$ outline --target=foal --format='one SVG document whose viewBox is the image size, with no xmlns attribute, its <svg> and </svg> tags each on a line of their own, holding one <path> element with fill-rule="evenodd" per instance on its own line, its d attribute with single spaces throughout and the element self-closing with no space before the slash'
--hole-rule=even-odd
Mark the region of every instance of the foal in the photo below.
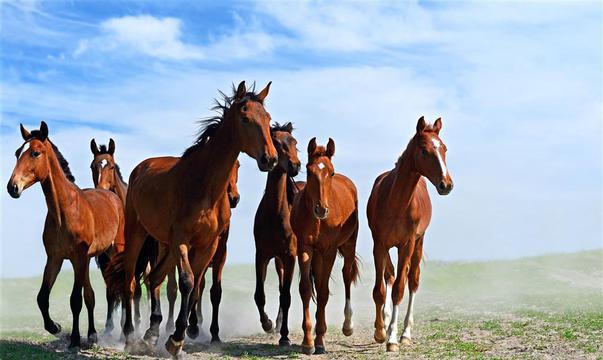
<svg viewBox="0 0 603 360">
<path fill-rule="evenodd" d="M 290 122 L 282 126 L 276 125 L 271 128 L 271 137 L 278 154 L 278 162 L 275 168 L 268 173 L 265 191 L 256 213 L 254 225 L 254 232 L 256 248 L 256 288 L 254 297 L 260 316 L 260 321 L 264 330 L 268 333 L 272 331 L 272 322 L 264 311 L 265 299 L 264 284 L 268 262 L 275 257 L 275 266 L 279 277 L 280 303 L 276 327 L 280 331 L 281 337 L 278 345 L 289 346 L 290 342 L 288 338 L 288 313 L 291 301 L 290 289 L 294 270 L 297 245 L 297 241 L 290 224 L 290 216 L 294 193 L 295 184 L 291 178 L 298 174 L 301 164 L 297 156 L 297 141 L 292 135 L 293 126 Z"/>
<path fill-rule="evenodd" d="M 307 182 L 304 189 L 296 195 L 291 213 L 291 224 L 298 241 L 298 260 L 300 268 L 301 280 L 299 287 L 304 309 L 302 328 L 304 332 L 302 351 L 306 354 L 325 353 L 324 337 L 326 330 L 325 308 L 329 297 L 329 279 L 337 252 L 344 257 L 343 273 L 346 301 L 344 312 L 345 318 L 342 330 L 344 335 L 349 336 L 353 333 L 351 298 L 351 284 L 358 279 L 358 261 L 355 251 L 358 232 L 358 205 L 356 187 L 350 179 L 340 174 L 335 173 L 331 160 L 336 146 L 331 138 L 326 147 L 317 146 L 315 137 L 308 144 Z M 313 282 L 315 282 L 317 295 L 316 338 L 312 339 L 312 324 L 309 307 L 310 299 L 314 293 Z"/>
<path fill-rule="evenodd" d="M 117 194 L 125 207 L 127 191 L 127 184 L 123 179 L 120 169 L 114 158 L 115 146 L 114 140 L 110 138 L 108 146 L 103 145 L 97 146 L 95 139 L 91 139 L 90 148 L 94 157 L 91 164 L 92 176 L 95 188 L 108 190 Z M 140 301 L 142 294 L 140 280 L 146 277 L 150 271 L 151 267 L 150 261 L 145 257 L 140 256 L 138 260 L 137 267 L 137 275 L 136 286 L 134 296 L 135 322 L 137 329 L 139 325 L 141 317 L 140 312 Z M 157 247 L 152 237 L 145 240 L 146 248 L 153 247 Z M 169 285 L 175 288 L 175 279 L 172 275 L 168 280 Z M 104 329 L 109 332 L 114 328 L 108 318 L 107 323 L 111 325 Z M 147 281 L 146 286 L 148 299 L 150 299 L 150 287 Z M 116 249 L 118 253 L 124 251 L 124 245 Z M 155 248 L 151 252 L 156 253 Z M 173 302 L 170 304 L 173 309 Z"/>
<path fill-rule="evenodd" d="M 82 287 L 88 314 L 88 343 L 96 343 L 97 337 L 94 322 L 95 297 L 89 278 L 89 262 L 91 257 L 105 255 L 112 250 L 112 245 L 123 246 L 124 215 L 122 205 L 118 196 L 106 190 L 90 189 L 81 190 L 75 184 L 67 163 L 57 148 L 48 138 L 48 126 L 42 121 L 40 129 L 29 132 L 21 125 L 21 134 L 25 142 L 16 152 L 17 162 L 7 186 L 8 192 L 12 198 L 18 198 L 23 191 L 37 182 L 41 184 L 48 208 L 43 234 L 43 241 L 47 255 L 42 285 L 36 300 L 43 316 L 45 329 L 52 334 L 58 334 L 61 329 L 60 325 L 51 319 L 49 313 L 49 295 L 64 260 L 67 259 L 72 263 L 74 271 L 74 284 L 70 299 L 70 305 L 73 316 L 73 324 L 69 348 L 80 347 L 79 316 L 82 305 Z M 114 298 L 108 293 L 107 297 L 109 313 L 114 307 Z M 100 270 L 107 270 L 103 264 Z"/>
<path fill-rule="evenodd" d="M 411 330 L 413 323 L 413 309 L 414 295 L 418 288 L 424 236 L 431 218 L 431 204 L 423 176 L 427 178 L 436 188 L 440 195 L 447 195 L 453 189 L 453 183 L 446 166 L 446 146 L 438 136 L 443 123 L 439 117 L 432 126 L 426 124 L 422 116 L 418 121 L 415 134 L 398 160 L 394 169 L 382 174 L 376 179 L 368 202 L 367 211 L 369 226 L 373 235 L 374 247 L 373 252 L 376 271 L 376 276 L 373 296 L 376 308 L 375 332 L 374 337 L 379 344 L 386 340 L 385 324 L 384 317 L 389 317 L 390 305 L 386 303 L 386 290 L 384 284 L 385 278 L 388 296 L 393 284 L 391 299 L 393 303 L 393 311 L 387 332 L 387 351 L 399 351 L 399 345 L 397 337 L 398 311 L 399 305 L 403 297 L 404 289 L 407 280 L 410 293 L 403 333 L 400 341 L 404 344 L 411 344 Z M 393 266 L 388 252 L 391 247 L 398 247 L 398 261 L 397 272 L 394 282 Z"/>
<path fill-rule="evenodd" d="M 150 235 L 158 241 L 160 249 L 159 261 L 149 275 L 152 291 L 150 326 L 144 337 L 149 343 L 156 343 L 162 318 L 160 306 L 159 288 L 168 271 L 174 267 L 178 267 L 181 304 L 175 331 L 166 342 L 166 349 L 175 357 L 182 349 L 192 303 L 190 294 L 209 265 L 220 242 L 219 237 L 230 221 L 230 206 L 225 196 L 231 171 L 240 153 L 244 152 L 255 159 L 261 171 L 270 171 L 276 163 L 276 152 L 269 134 L 270 117 L 263 105 L 269 91 L 269 85 L 259 93 L 248 90 L 242 81 L 232 96 L 226 97 L 224 104 L 219 104 L 220 116 L 209 120 L 199 136 L 195 145 L 188 148 L 176 162 L 173 157 L 162 157 L 146 159 L 135 168 L 131 174 L 125 214 L 126 218 L 125 234 L 126 248 L 122 256 L 111 263 L 109 280 L 112 289 L 117 290 L 123 294 L 123 299 L 129 304 L 132 298 L 136 262 L 146 236 Z M 126 349 L 133 345 L 132 338 L 133 326 L 130 306 L 126 306 L 126 319 L 123 330 L 126 337 Z"/>
</svg>

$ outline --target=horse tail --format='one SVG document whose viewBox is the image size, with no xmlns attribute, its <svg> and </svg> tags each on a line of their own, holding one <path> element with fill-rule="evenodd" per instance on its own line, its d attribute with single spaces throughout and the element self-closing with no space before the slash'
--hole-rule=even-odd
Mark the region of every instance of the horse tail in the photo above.
<svg viewBox="0 0 603 360">
<path fill-rule="evenodd" d="M 314 303 L 316 303 L 316 292 L 315 287 L 317 275 L 316 272 L 316 267 L 314 264 L 315 261 L 319 261 L 316 256 L 313 256 L 311 261 L 310 270 L 310 282 L 311 296 Z"/>
<path fill-rule="evenodd" d="M 353 284 L 357 284 L 360 278 L 360 263 L 361 261 L 358 255 L 354 255 L 354 260 L 352 264 L 352 271 L 351 269 L 352 277 L 352 282 Z"/>
<path fill-rule="evenodd" d="M 384 279 L 387 284 L 388 279 L 395 279 L 395 269 L 392 261 L 389 252 L 386 252 L 385 259 L 385 268 Z"/>
<path fill-rule="evenodd" d="M 124 265 L 125 259 L 125 252 L 121 252 L 114 255 L 110 260 L 106 266 L 106 268 L 103 272 L 103 276 L 108 290 L 110 294 L 114 296 L 118 296 L 122 294 L 125 287 L 125 269 Z"/>
<path fill-rule="evenodd" d="M 140 283 L 146 275 L 146 271 L 148 263 L 152 264 L 156 261 L 158 250 L 158 244 L 156 240 L 151 236 L 147 235 L 144 242 L 136 262 L 135 271 L 135 275 L 134 277 L 137 284 L 141 284 Z"/>
</svg>

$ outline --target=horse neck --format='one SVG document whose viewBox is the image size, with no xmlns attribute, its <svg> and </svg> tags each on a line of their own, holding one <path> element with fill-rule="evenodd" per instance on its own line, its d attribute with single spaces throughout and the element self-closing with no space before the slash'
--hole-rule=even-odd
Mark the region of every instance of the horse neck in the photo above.
<svg viewBox="0 0 603 360">
<path fill-rule="evenodd" d="M 268 173 L 265 191 L 266 202 L 270 209 L 272 209 L 278 212 L 289 211 L 289 206 L 287 198 L 287 173 L 280 168 L 276 168 Z"/>
<path fill-rule="evenodd" d="M 179 161 L 174 168 L 178 177 L 178 181 L 182 181 L 182 185 L 185 189 L 185 196 L 199 197 L 208 200 L 211 205 L 215 205 L 217 202 L 222 200 L 226 191 L 233 167 L 240 152 L 240 148 L 235 138 L 232 134 L 229 121 L 225 121 L 207 143 Z"/>
<path fill-rule="evenodd" d="M 113 171 L 115 171 L 114 175 L 115 183 L 114 187 L 114 191 L 119 197 L 122 201 L 122 202 L 125 206 L 126 197 L 127 193 L 127 185 L 118 175 L 116 170 Z"/>
<path fill-rule="evenodd" d="M 411 200 L 421 176 L 416 170 L 414 162 L 414 150 L 415 152 L 414 140 L 412 140 L 398 161 L 394 170 L 392 170 L 391 175 L 394 176 L 388 199 L 393 208 L 400 207 L 405 210 L 410 205 Z"/>
<path fill-rule="evenodd" d="M 77 186 L 67 179 L 52 147 L 48 146 L 51 151 L 47 151 L 48 157 L 49 172 L 47 177 L 41 183 L 42 188 L 45 196 L 49 215 L 53 217 L 58 225 L 61 225 L 66 214 L 65 210 L 72 207 L 74 197 L 77 196 Z"/>
</svg>

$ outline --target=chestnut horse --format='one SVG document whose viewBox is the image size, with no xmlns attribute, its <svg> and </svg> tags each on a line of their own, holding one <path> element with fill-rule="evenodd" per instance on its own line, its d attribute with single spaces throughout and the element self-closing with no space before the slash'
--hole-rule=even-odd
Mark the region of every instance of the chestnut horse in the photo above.
<svg viewBox="0 0 603 360">
<path fill-rule="evenodd" d="M 228 224 L 220 235 L 219 243 L 215 253 L 208 267 L 212 267 L 212 286 L 210 290 L 210 298 L 212 305 L 212 319 L 210 327 L 211 339 L 212 344 L 221 342 L 219 335 L 219 326 L 218 321 L 219 309 L 222 293 L 221 278 L 226 259 L 227 251 L 227 243 L 230 224 L 228 218 Z M 205 285 L 205 272 L 196 284 L 191 300 L 193 303 L 191 312 L 189 316 L 189 323 L 186 332 L 189 337 L 194 339 L 199 335 L 199 325 L 203 322 L 201 300 Z M 236 208 L 240 199 L 237 186 L 238 176 L 238 170 L 241 164 L 237 160 L 232 170 L 227 189 L 227 198 L 231 209 Z"/>
<path fill-rule="evenodd" d="M 159 242 L 159 261 L 148 276 L 152 289 L 150 327 L 143 338 L 150 343 L 156 343 L 159 335 L 159 325 L 162 319 L 159 298 L 159 288 L 167 272 L 174 267 L 178 267 L 181 303 L 175 331 L 167 340 L 166 347 L 169 353 L 175 356 L 179 354 L 183 345 L 188 316 L 191 310 L 191 293 L 212 259 L 219 244 L 219 236 L 228 224 L 230 217 L 230 207 L 225 194 L 232 169 L 241 151 L 256 159 L 260 171 L 270 171 L 276 163 L 276 151 L 270 138 L 269 125 L 270 117 L 263 104 L 269 90 L 270 83 L 259 93 L 247 91 L 245 83 L 241 82 L 232 97 L 225 97 L 225 103 L 216 105 L 222 115 L 208 120 L 196 143 L 185 151 L 181 158 L 165 157 L 146 159 L 131 172 L 125 212 L 126 220 L 125 232 L 126 248 L 123 254 L 111 262 L 110 288 L 122 290 L 124 300 L 129 304 L 133 296 L 135 264 L 146 236 L 150 235 Z M 123 330 L 126 337 L 126 349 L 133 345 L 131 336 L 133 331 L 131 307 L 127 306 Z"/>
<path fill-rule="evenodd" d="M 394 169 L 380 175 L 375 182 L 368 203 L 367 210 L 368 220 L 374 243 L 373 251 L 376 274 L 373 296 L 376 308 L 375 332 L 374 337 L 377 342 L 384 342 L 387 335 L 387 351 L 399 351 L 399 345 L 397 337 L 398 309 L 403 296 L 405 285 L 407 281 L 410 294 L 403 332 L 400 341 L 404 344 L 411 344 L 411 329 L 413 325 L 413 310 L 414 296 L 418 288 L 424 236 L 431 218 L 431 204 L 423 176 L 427 178 L 436 188 L 440 195 L 447 195 L 453 189 L 453 183 L 446 166 L 446 146 L 438 136 L 443 122 L 438 118 L 432 126 L 426 124 L 422 116 L 418 121 L 416 133 L 397 162 Z M 388 252 L 391 247 L 398 247 L 398 262 L 397 271 L 394 282 L 394 269 Z M 389 300 L 390 288 L 393 311 L 389 320 L 391 305 L 385 302 Z M 385 325 L 390 320 L 386 336 Z M 388 298 L 386 300 L 386 285 Z"/>
<path fill-rule="evenodd" d="M 271 128 L 271 136 L 278 154 L 278 162 L 276 167 L 268 173 L 265 191 L 256 213 L 254 225 L 254 232 L 256 248 L 256 288 L 254 298 L 259 312 L 262 328 L 267 332 L 273 331 L 273 324 L 264 310 L 265 302 L 264 285 L 268 262 L 275 257 L 275 266 L 279 278 L 280 304 L 277 319 L 276 330 L 282 334 L 278 344 L 285 347 L 290 345 L 288 325 L 288 313 L 291 301 L 290 291 L 295 264 L 295 259 L 297 252 L 297 241 L 290 224 L 290 216 L 295 188 L 292 178 L 298 174 L 301 164 L 298 158 L 296 149 L 297 141 L 292 135 L 293 128 L 291 122 L 281 126 L 277 124 Z"/>
<path fill-rule="evenodd" d="M 325 314 L 325 309 L 329 296 L 329 280 L 337 252 L 344 257 L 343 274 L 346 302 L 344 312 L 345 318 L 342 330 L 344 335 L 350 336 L 353 332 L 351 297 L 351 284 L 357 281 L 359 273 L 358 262 L 355 251 L 358 232 L 358 203 L 356 187 L 350 179 L 340 174 L 335 173 L 331 160 L 336 146 L 331 138 L 326 147 L 317 146 L 315 137 L 308 144 L 307 182 L 304 189 L 296 195 L 291 213 L 291 224 L 298 241 L 298 260 L 300 268 L 301 279 L 299 287 L 304 309 L 302 326 L 304 334 L 302 350 L 305 354 L 325 353 L 324 336 L 327 328 Z M 312 339 L 312 324 L 309 307 L 310 299 L 314 292 L 314 282 L 316 287 L 317 297 L 316 328 L 316 339 Z"/>
<path fill-rule="evenodd" d="M 117 194 L 125 207 L 127 191 L 127 184 L 123 179 L 119 166 L 116 162 L 114 157 L 115 149 L 115 142 L 110 138 L 108 146 L 103 145 L 97 146 L 95 139 L 91 139 L 90 148 L 94 157 L 91 164 L 92 177 L 95 188 L 103 189 L 111 191 Z M 150 260 L 152 256 L 156 256 L 156 245 L 152 238 L 146 238 L 144 248 L 148 254 L 149 252 L 151 257 L 139 257 L 137 265 L 137 277 L 134 298 L 135 323 L 137 329 L 141 321 L 140 309 L 140 301 L 142 294 L 140 280 L 148 275 L 151 267 Z M 176 288 L 176 281 L 172 272 L 172 276 L 168 277 L 168 287 Z M 147 281 L 146 285 L 147 291 L 147 297 L 150 301 L 150 287 Z M 175 295 L 173 300 L 170 304 L 171 313 L 173 313 L 173 302 L 175 302 Z M 124 251 L 123 246 L 116 251 L 120 252 Z M 109 333 L 113 328 L 105 328 Z"/>
<path fill-rule="evenodd" d="M 74 284 L 70 299 L 70 305 L 73 317 L 73 323 L 69 348 L 80 347 L 79 316 L 82 306 L 82 287 L 88 315 L 88 343 L 96 343 L 97 337 L 94 322 L 95 295 L 89 280 L 89 262 L 91 257 L 98 256 L 102 271 L 106 271 L 106 265 L 114 243 L 118 247 L 123 245 L 123 236 L 124 222 L 123 207 L 118 196 L 106 190 L 90 189 L 81 190 L 75 184 L 67 163 L 57 148 L 48 137 L 48 126 L 42 121 L 40 129 L 29 132 L 21 124 L 20 128 L 24 143 L 16 152 L 17 162 L 7 186 L 8 192 L 12 198 L 18 198 L 24 190 L 36 183 L 40 182 L 48 208 L 43 234 L 43 241 L 47 255 L 42 285 L 36 300 L 43 316 L 45 329 L 52 334 L 60 333 L 61 326 L 52 320 L 49 314 L 49 295 L 64 260 L 68 259 L 72 264 L 74 271 Z M 107 291 L 108 311 L 112 311 L 115 301 L 112 295 Z M 107 320 L 111 322 L 108 326 L 113 324 L 109 313 Z"/>
</svg>

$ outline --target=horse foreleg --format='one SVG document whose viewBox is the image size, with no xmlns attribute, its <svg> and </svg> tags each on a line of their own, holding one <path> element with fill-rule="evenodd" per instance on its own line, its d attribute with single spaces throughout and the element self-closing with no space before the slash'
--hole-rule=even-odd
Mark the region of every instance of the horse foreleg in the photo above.
<svg viewBox="0 0 603 360">
<path fill-rule="evenodd" d="M 283 266 L 283 284 L 280 290 L 279 307 L 279 314 L 281 318 L 280 333 L 281 337 L 279 341 L 279 346 L 290 346 L 291 343 L 288 337 L 289 332 L 288 325 L 288 317 L 291 301 L 291 287 L 295 264 L 295 256 L 290 255 L 283 258 L 281 262 Z M 278 324 L 278 317 L 277 322 Z"/>
<path fill-rule="evenodd" d="M 275 269 L 278 277 L 279 285 L 279 292 L 281 295 L 283 291 L 284 281 L 284 265 L 282 260 L 277 255 L 274 260 Z M 280 332 L 281 327 L 282 323 L 283 311 L 282 307 L 279 304 L 278 314 L 277 312 L 276 322 L 274 330 L 276 332 Z"/>
<path fill-rule="evenodd" d="M 160 291 L 161 285 L 165 279 L 166 273 L 174 267 L 174 261 L 173 257 L 168 251 L 166 246 L 160 243 L 159 246 L 159 252 L 157 264 L 152 270 L 148 277 L 152 295 L 151 296 L 151 311 L 149 327 L 145 333 L 144 340 L 154 346 L 157 342 L 159 335 L 159 328 L 163 317 L 162 317 L 160 297 Z"/>
<path fill-rule="evenodd" d="M 47 260 L 44 271 L 43 279 L 41 287 L 37 296 L 37 303 L 43 317 L 45 330 L 54 335 L 59 333 L 61 330 L 61 326 L 52 320 L 49 314 L 49 298 L 50 292 L 54 284 L 63 262 L 62 258 L 48 257 Z"/>
<path fill-rule="evenodd" d="M 212 286 L 210 290 L 210 298 L 212 305 L 212 321 L 210 326 L 211 340 L 212 343 L 217 343 L 221 342 L 219 335 L 219 310 L 222 294 L 221 278 L 227 254 L 226 243 L 228 236 L 228 229 L 226 232 L 222 234 L 217 250 L 213 258 L 212 279 Z"/>
<path fill-rule="evenodd" d="M 423 235 L 417 241 L 417 243 L 411 257 L 410 266 L 408 277 L 409 299 L 406 317 L 404 323 L 404 329 L 400 341 L 403 344 L 411 344 L 411 331 L 414 324 L 413 310 L 414 306 L 414 297 L 419 285 L 420 269 L 420 262 L 422 257 Z"/>
<path fill-rule="evenodd" d="M 327 330 L 326 315 L 326 306 L 329 299 L 329 282 L 330 276 L 337 252 L 338 250 L 334 249 L 328 252 L 319 255 L 314 253 L 314 258 L 312 264 L 312 270 L 316 282 L 317 296 L 316 326 L 315 330 L 316 334 L 315 341 L 315 354 L 324 354 L 326 351 L 324 337 Z"/>
<path fill-rule="evenodd" d="M 255 302 L 260 316 L 260 320 L 263 330 L 268 333 L 273 330 L 273 326 L 272 322 L 269 318 L 264 309 L 265 305 L 265 294 L 264 285 L 269 258 L 263 254 L 256 251 L 255 267 L 256 271 L 256 287 L 254 297 Z"/>
<path fill-rule="evenodd" d="M 356 281 L 358 277 L 358 266 L 355 251 L 356 247 L 357 229 L 347 243 L 344 243 L 339 249 L 344 258 L 344 262 L 342 272 L 344 282 L 345 294 L 344 322 L 342 328 L 342 333 L 346 336 L 351 336 L 353 333 L 353 311 L 351 301 L 351 284 Z"/>
<path fill-rule="evenodd" d="M 95 296 L 94 291 L 91 285 L 89 275 L 89 259 L 85 261 L 86 265 L 84 268 L 83 281 L 83 285 L 84 301 L 87 309 L 88 315 L 88 329 L 87 338 L 89 344 L 93 344 L 97 342 L 97 333 L 94 324 L 94 318 Z"/>
<path fill-rule="evenodd" d="M 88 263 L 87 255 L 85 251 L 78 251 L 74 259 L 71 260 L 74 271 L 74 283 L 70 299 L 70 306 L 72 313 L 73 319 L 72 332 L 71 332 L 69 348 L 73 348 L 80 347 L 81 341 L 79 327 L 79 317 L 82 306 L 82 290 L 87 271 Z"/>
<path fill-rule="evenodd" d="M 387 250 L 384 255 L 385 257 L 385 270 L 384 279 L 386 288 L 385 303 L 383 307 L 383 315 L 384 323 L 387 324 L 390 322 L 392 313 L 392 290 L 395 279 L 395 271 L 390 255 Z"/>
<path fill-rule="evenodd" d="M 398 334 L 398 324 L 399 306 L 402 300 L 408 274 L 408 268 L 411 256 L 414 246 L 414 241 L 409 241 L 407 246 L 398 248 L 398 259 L 396 280 L 395 280 L 392 291 L 392 298 L 393 306 L 392 317 L 388 329 L 388 338 L 386 350 L 389 351 L 399 351 L 399 346 L 397 332 Z"/>
<path fill-rule="evenodd" d="M 298 251 L 298 260 L 300 271 L 300 281 L 299 290 L 303 306 L 303 316 L 302 327 L 304 334 L 302 345 L 302 352 L 305 354 L 310 355 L 315 352 L 314 341 L 312 337 L 312 323 L 309 305 L 312 295 L 311 267 L 312 257 L 313 250 L 309 247 L 302 246 Z"/>
</svg>

